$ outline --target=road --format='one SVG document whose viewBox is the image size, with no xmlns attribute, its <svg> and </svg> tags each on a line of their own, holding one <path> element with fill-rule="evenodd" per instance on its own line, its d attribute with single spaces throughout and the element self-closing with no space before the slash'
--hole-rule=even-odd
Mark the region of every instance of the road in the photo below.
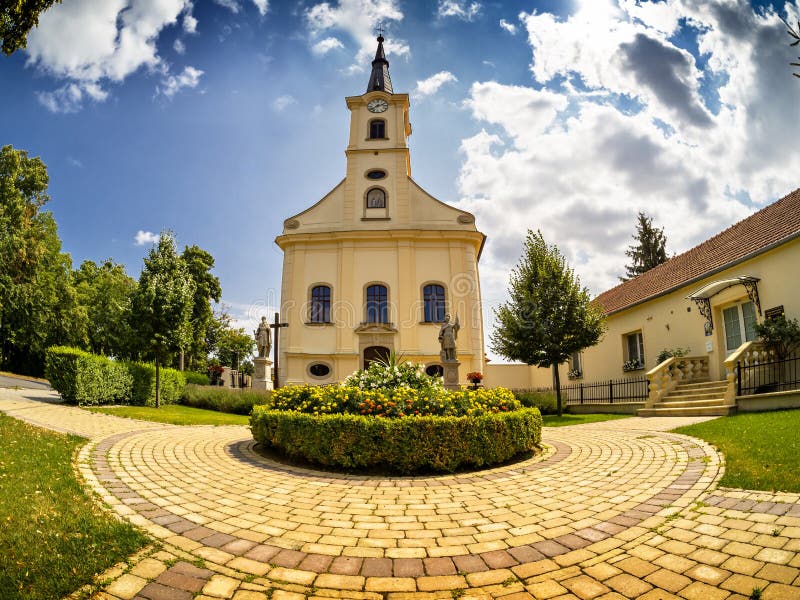
<svg viewBox="0 0 800 600">
<path fill-rule="evenodd" d="M 16 377 L 9 377 L 0 375 L 0 388 L 13 388 L 15 387 L 31 389 L 38 389 L 49 390 L 50 388 L 49 384 L 31 380 L 15 378 Z"/>
</svg>

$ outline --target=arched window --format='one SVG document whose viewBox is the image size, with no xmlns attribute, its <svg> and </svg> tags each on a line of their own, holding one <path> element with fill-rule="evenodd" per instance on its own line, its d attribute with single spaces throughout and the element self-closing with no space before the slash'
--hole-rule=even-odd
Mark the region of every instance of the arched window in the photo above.
<svg viewBox="0 0 800 600">
<path fill-rule="evenodd" d="M 445 291 L 443 286 L 436 284 L 430 284 L 423 287 L 424 315 L 424 322 L 443 322 L 445 315 Z"/>
<path fill-rule="evenodd" d="M 386 137 L 385 133 L 386 127 L 385 120 L 381 119 L 372 119 L 369 124 L 370 130 L 369 135 L 369 139 L 385 139 Z"/>
<path fill-rule="evenodd" d="M 366 291 L 366 323 L 388 323 L 388 291 L 385 285 L 369 285 Z"/>
<path fill-rule="evenodd" d="M 329 286 L 325 285 L 312 287 L 311 294 L 310 319 L 311 323 L 330 323 L 331 295 L 331 290 Z"/>
<path fill-rule="evenodd" d="M 369 209 L 376 208 L 386 208 L 386 194 L 384 190 L 380 188 L 373 188 L 368 191 L 366 198 L 367 205 L 365 206 Z"/>
</svg>

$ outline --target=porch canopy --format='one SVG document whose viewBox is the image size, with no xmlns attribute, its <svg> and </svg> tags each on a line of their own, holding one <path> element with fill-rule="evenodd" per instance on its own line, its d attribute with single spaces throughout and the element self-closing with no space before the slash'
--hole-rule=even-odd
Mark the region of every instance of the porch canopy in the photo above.
<svg viewBox="0 0 800 600">
<path fill-rule="evenodd" d="M 741 276 L 732 278 L 717 280 L 704 285 L 689 295 L 687 299 L 694 301 L 697 304 L 699 312 L 705 317 L 707 324 L 707 332 L 713 329 L 712 313 L 710 303 L 710 298 L 726 289 L 738 285 L 744 286 L 748 296 L 757 308 L 759 315 L 762 313 L 758 291 L 757 283 L 760 279 L 753 276 Z"/>
</svg>

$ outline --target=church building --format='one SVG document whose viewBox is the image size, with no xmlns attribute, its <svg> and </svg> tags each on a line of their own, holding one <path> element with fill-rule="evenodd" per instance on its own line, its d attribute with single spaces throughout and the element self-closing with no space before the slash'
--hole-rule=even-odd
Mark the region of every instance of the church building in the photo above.
<svg viewBox="0 0 800 600">
<path fill-rule="evenodd" d="M 284 253 L 281 294 L 281 320 L 289 324 L 280 333 L 280 385 L 334 383 L 392 352 L 408 361 L 423 363 L 430 374 L 441 373 L 439 330 L 447 315 L 459 320 L 457 355 L 460 381 L 465 384 L 467 372 L 483 370 L 483 326 L 478 264 L 485 237 L 476 227 L 474 215 L 445 204 L 427 193 L 412 179 L 408 138 L 411 134 L 408 94 L 394 92 L 381 35 L 365 94 L 345 98 L 350 115 L 350 131 L 346 154 L 346 175 L 326 196 L 299 214 L 285 220 L 283 231 L 275 240 Z"/>
</svg>

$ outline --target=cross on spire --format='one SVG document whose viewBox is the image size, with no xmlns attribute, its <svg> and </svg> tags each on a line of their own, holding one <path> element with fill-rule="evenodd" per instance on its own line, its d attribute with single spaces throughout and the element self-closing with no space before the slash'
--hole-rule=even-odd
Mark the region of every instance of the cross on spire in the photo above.
<svg viewBox="0 0 800 600">
<path fill-rule="evenodd" d="M 379 37 L 383 37 L 383 33 L 385 32 L 382 22 L 378 22 L 375 30 Z"/>
</svg>

